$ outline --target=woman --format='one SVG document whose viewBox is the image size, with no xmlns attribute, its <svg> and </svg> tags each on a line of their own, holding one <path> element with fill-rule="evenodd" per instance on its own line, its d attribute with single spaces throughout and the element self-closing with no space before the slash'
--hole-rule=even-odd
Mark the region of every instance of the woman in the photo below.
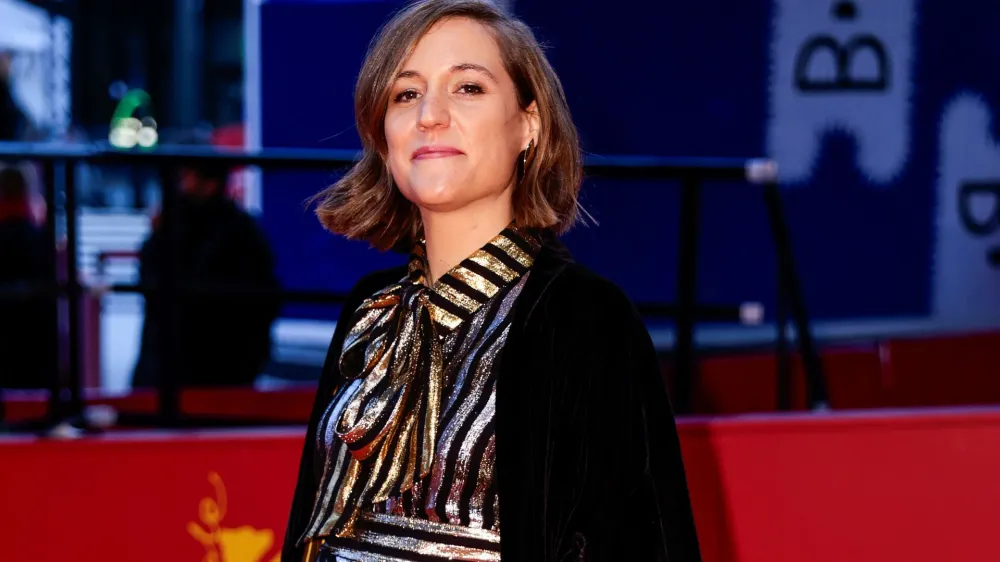
<svg viewBox="0 0 1000 562">
<path fill-rule="evenodd" d="M 282 560 L 483 560 L 534 561 L 687 561 L 700 559 L 676 430 L 650 338 L 632 305 L 618 288 L 576 264 L 555 237 L 575 222 L 582 169 L 577 137 L 559 81 L 528 28 L 485 1 L 433 0 L 410 5 L 387 24 L 371 47 L 356 85 L 356 118 L 364 149 L 362 158 L 342 179 L 319 196 L 318 215 L 328 230 L 384 248 L 406 248 L 412 253 L 408 267 L 370 275 L 356 286 L 344 307 L 327 358 L 309 428 Z"/>
</svg>

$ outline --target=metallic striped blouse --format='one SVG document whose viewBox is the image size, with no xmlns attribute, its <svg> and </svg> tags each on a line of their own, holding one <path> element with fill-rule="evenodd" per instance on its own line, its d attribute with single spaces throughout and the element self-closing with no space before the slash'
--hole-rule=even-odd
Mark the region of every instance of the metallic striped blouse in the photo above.
<svg viewBox="0 0 1000 562">
<path fill-rule="evenodd" d="M 498 359 L 509 331 L 513 307 L 540 246 L 535 237 L 511 226 L 429 287 L 424 247 L 414 247 L 407 277 L 375 294 L 358 308 L 345 341 L 339 365 L 346 381 L 336 392 L 321 420 L 316 445 L 325 463 L 310 525 L 304 537 L 323 562 L 391 560 L 500 560 L 500 519 L 494 470 L 495 450 L 494 418 Z"/>
</svg>

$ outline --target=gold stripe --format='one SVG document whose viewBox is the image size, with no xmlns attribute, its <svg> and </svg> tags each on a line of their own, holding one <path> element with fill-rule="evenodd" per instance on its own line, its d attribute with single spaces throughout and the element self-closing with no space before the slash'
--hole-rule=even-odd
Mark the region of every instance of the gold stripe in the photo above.
<svg viewBox="0 0 1000 562">
<path fill-rule="evenodd" d="M 305 548 L 302 560 L 304 562 L 315 562 L 318 558 L 320 549 L 323 544 L 323 539 L 309 539 L 306 541 Z"/>
<path fill-rule="evenodd" d="M 415 487 L 414 475 L 416 471 L 418 451 L 417 448 L 417 440 L 411 427 L 408 432 L 410 435 L 407 454 L 407 464 L 401 484 L 401 490 L 414 490 L 414 496 L 419 495 L 419 486 Z"/>
<path fill-rule="evenodd" d="M 461 324 L 462 319 L 438 306 L 429 303 L 428 309 L 435 323 L 444 326 L 450 330 L 454 329 Z"/>
<path fill-rule="evenodd" d="M 329 535 L 333 528 L 337 523 L 343 514 L 348 503 L 355 490 L 355 484 L 359 475 L 361 467 L 360 462 L 350 456 L 348 471 L 338 490 L 336 501 L 334 503 L 333 512 L 319 534 L 322 535 Z M 350 525 L 346 525 L 341 532 L 346 533 L 352 532 Z"/>
<path fill-rule="evenodd" d="M 408 272 L 410 273 L 419 272 L 422 276 L 425 275 L 426 251 L 422 244 L 416 244 L 412 250 L 408 266 Z"/>
<path fill-rule="evenodd" d="M 455 304 L 471 313 L 475 313 L 482 304 L 467 295 L 448 285 L 443 283 L 437 283 L 434 288 L 437 293 L 452 303 Z M 429 304 L 434 305 L 429 300 L 428 301 Z"/>
<path fill-rule="evenodd" d="M 401 430 L 400 436 L 400 440 L 396 443 L 396 447 L 392 454 L 389 473 L 382 485 L 376 492 L 373 499 L 376 502 L 387 500 L 394 485 L 398 480 L 406 460 L 404 456 L 408 449 L 406 445 L 407 441 L 412 438 L 411 432 L 416 418 L 416 411 L 406 413 L 404 424 Z M 395 440 L 395 435 L 391 437 Z"/>
<path fill-rule="evenodd" d="M 459 267 L 450 274 L 461 282 L 467 285 L 478 292 L 484 294 L 490 299 L 501 289 L 481 275 L 463 267 Z"/>
<path fill-rule="evenodd" d="M 431 350 L 432 358 L 430 362 L 426 389 L 425 406 L 424 434 L 422 443 L 431 444 L 423 448 L 420 476 L 422 478 L 428 474 L 434 461 L 437 444 L 441 396 L 443 389 L 443 375 L 441 350 L 439 345 L 432 345 Z M 433 332 L 430 337 L 435 338 Z"/>
<path fill-rule="evenodd" d="M 370 521 L 398 528 L 402 531 L 416 531 L 448 536 L 455 538 L 486 541 L 492 544 L 500 545 L 500 534 L 492 530 L 471 528 L 465 526 L 434 522 L 413 517 L 404 517 L 378 513 L 365 513 L 362 517 L 362 521 Z"/>
<path fill-rule="evenodd" d="M 341 419 L 337 428 L 340 439 L 346 443 L 354 443 L 376 430 L 378 434 L 365 448 L 356 450 L 355 454 L 367 459 L 371 449 L 377 446 L 391 429 L 389 426 L 375 428 L 376 422 L 387 408 L 393 408 L 391 419 L 398 419 L 403 401 L 389 402 L 396 395 L 398 390 L 407 381 L 390 379 L 389 385 L 378 394 L 375 401 L 362 413 L 360 408 L 374 392 L 378 384 L 388 376 L 388 356 L 386 352 L 377 363 L 377 369 L 373 369 L 365 380 L 362 387 L 352 398 Z"/>
<path fill-rule="evenodd" d="M 533 258 L 528 254 L 519 246 L 505 236 L 499 235 L 490 243 L 494 246 L 500 249 L 512 257 L 521 264 L 524 268 L 530 268 L 533 262 Z"/>
<path fill-rule="evenodd" d="M 484 250 L 480 249 L 473 254 L 469 259 L 473 262 L 487 268 L 498 275 L 507 283 L 511 282 L 520 275 L 494 256 Z"/>
<path fill-rule="evenodd" d="M 371 499 L 375 501 L 384 501 L 386 498 L 370 498 L 370 494 L 377 491 L 375 488 L 382 467 L 385 463 L 391 453 L 390 446 L 394 441 L 400 429 L 400 423 L 396 413 L 393 413 L 393 419 L 386 425 L 390 428 L 388 434 L 383 437 L 387 445 L 380 448 L 374 463 L 368 472 L 368 477 L 361 496 L 359 496 L 359 500 L 367 503 Z M 398 415 L 402 417 L 402 409 L 400 406 Z M 399 404 L 404 403 L 406 399 L 403 397 Z M 408 392 L 413 391 L 410 388 Z M 392 462 L 391 458 L 388 462 Z"/>
</svg>

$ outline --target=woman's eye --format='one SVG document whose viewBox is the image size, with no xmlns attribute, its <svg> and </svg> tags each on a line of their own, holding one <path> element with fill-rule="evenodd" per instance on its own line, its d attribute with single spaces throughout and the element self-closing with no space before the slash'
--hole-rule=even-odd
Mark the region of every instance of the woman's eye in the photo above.
<svg viewBox="0 0 1000 562">
<path fill-rule="evenodd" d="M 471 83 L 466 84 L 462 84 L 458 89 L 458 93 L 462 94 L 473 95 L 483 94 L 483 88 L 477 84 Z"/>
<path fill-rule="evenodd" d="M 397 94 L 394 98 L 394 103 L 400 103 L 414 100 L 418 97 L 418 93 L 415 90 L 409 89 L 401 92 Z"/>
</svg>

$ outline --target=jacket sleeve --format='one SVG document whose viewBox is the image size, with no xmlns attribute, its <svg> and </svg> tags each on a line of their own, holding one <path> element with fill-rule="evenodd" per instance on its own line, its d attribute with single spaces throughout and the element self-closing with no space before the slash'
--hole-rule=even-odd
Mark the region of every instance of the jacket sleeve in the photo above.
<svg viewBox="0 0 1000 562">
<path fill-rule="evenodd" d="M 562 443 L 555 448 L 572 463 L 562 467 L 573 476 L 573 490 L 561 497 L 572 498 L 571 505 L 558 508 L 565 515 L 560 552 L 586 562 L 639 561 L 672 562 L 695 562 L 701 559 L 675 421 L 650 336 L 634 305 L 616 286 L 601 280 L 576 297 L 573 312 L 564 316 L 574 321 L 561 323 L 560 333 L 554 335 L 557 362 L 552 368 L 564 370 L 566 394 L 559 399 Z"/>
<path fill-rule="evenodd" d="M 358 282 L 347 298 L 339 315 L 335 331 L 325 359 L 304 440 L 297 481 L 283 543 L 281 562 L 301 562 L 305 548 L 299 544 L 299 539 L 308 523 L 317 491 L 318 480 L 322 468 L 316 464 L 321 460 L 317 457 L 315 439 L 320 417 L 342 380 L 338 365 L 339 355 L 353 315 L 364 299 L 403 275 L 395 270 L 371 274 Z"/>
</svg>

